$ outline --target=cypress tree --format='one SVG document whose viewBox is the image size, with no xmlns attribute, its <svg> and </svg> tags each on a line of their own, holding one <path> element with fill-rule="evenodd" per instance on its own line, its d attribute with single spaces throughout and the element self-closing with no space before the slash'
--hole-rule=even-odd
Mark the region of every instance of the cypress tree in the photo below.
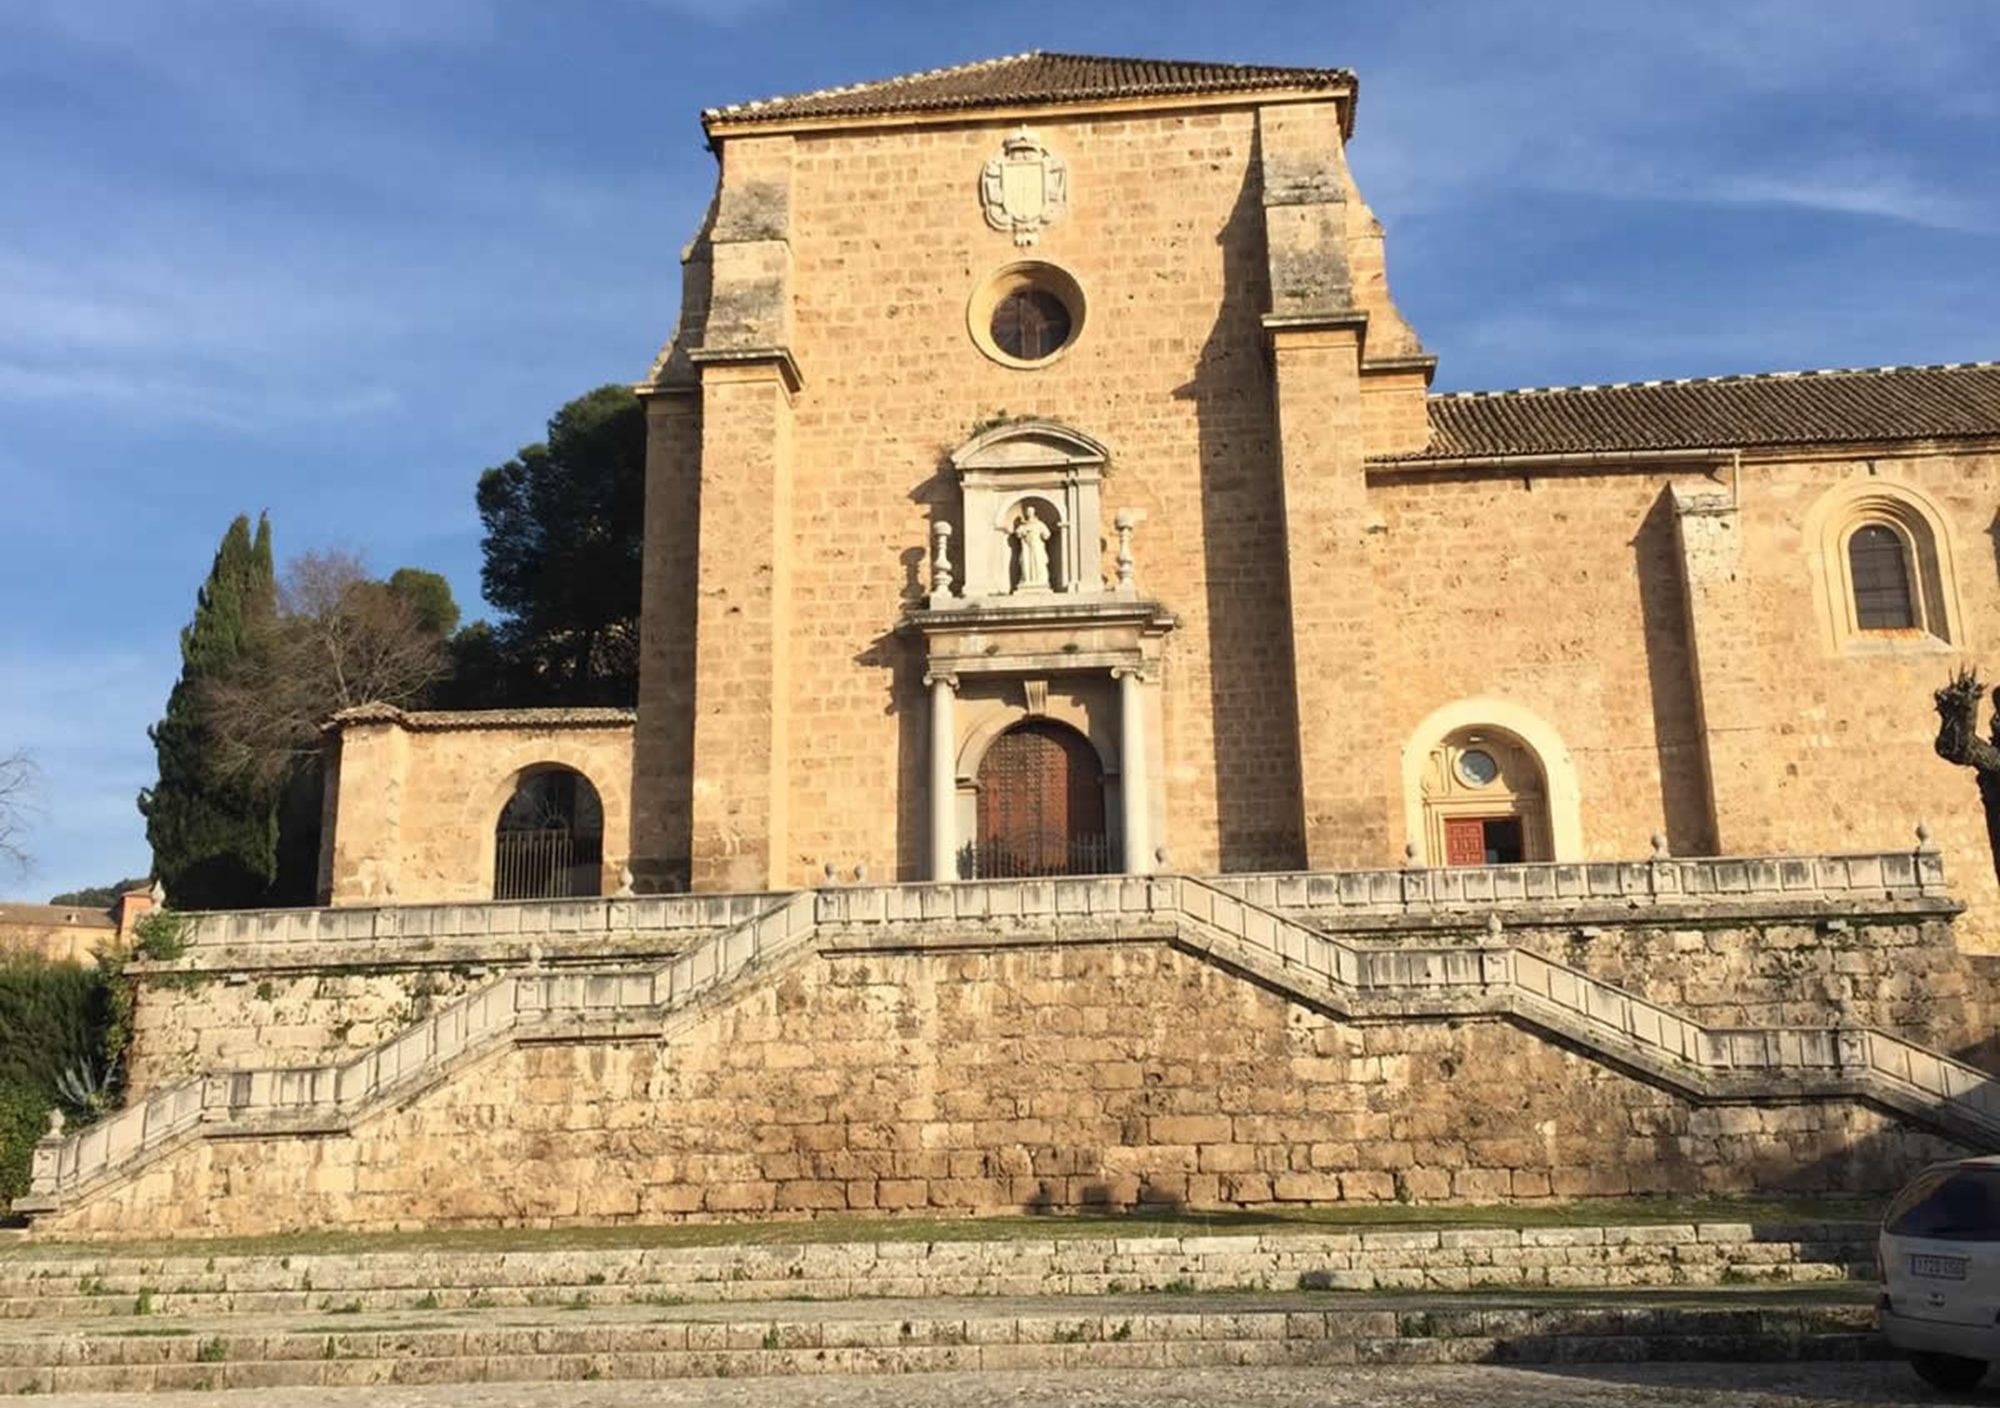
<svg viewBox="0 0 2000 1408">
<path fill-rule="evenodd" d="M 148 731 L 158 756 L 159 782 L 138 798 L 158 874 L 171 904 L 182 909 L 238 908 L 256 905 L 265 898 L 276 873 L 278 819 L 275 789 L 250 777 L 226 774 L 215 764 L 213 735 L 203 718 L 203 685 L 227 674 L 252 647 L 253 635 L 275 611 L 275 577 L 268 521 L 261 516 L 253 538 L 247 516 L 238 516 L 224 535 L 188 626 L 180 634 L 183 670 L 168 699 L 163 719 Z"/>
</svg>

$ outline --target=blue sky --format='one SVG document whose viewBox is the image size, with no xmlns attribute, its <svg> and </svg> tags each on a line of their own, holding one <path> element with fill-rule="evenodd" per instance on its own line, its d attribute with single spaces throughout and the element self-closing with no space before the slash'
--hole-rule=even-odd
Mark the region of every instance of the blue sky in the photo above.
<svg viewBox="0 0 2000 1408">
<path fill-rule="evenodd" d="M 1032 49 L 1354 67 L 1362 85 L 1353 167 L 1388 231 L 1393 288 L 1440 362 L 1440 390 L 2000 357 L 2000 7 L 1987 0 L 1345 0 L 837 3 L 833 0 L 0 0 L 0 602 L 0 754 L 27 747 L 44 774 L 29 876 L 0 875 L 0 892 L 29 899 L 147 869 L 134 795 L 154 774 L 146 736 L 178 669 L 176 638 L 221 531 L 235 512 L 269 510 L 280 554 L 347 547 L 384 572 L 405 563 L 443 570 L 478 615 L 477 472 L 539 436 L 549 410 L 590 385 L 638 378 L 675 315 L 678 250 L 695 227 L 713 175 L 696 120 L 701 107 Z"/>
</svg>

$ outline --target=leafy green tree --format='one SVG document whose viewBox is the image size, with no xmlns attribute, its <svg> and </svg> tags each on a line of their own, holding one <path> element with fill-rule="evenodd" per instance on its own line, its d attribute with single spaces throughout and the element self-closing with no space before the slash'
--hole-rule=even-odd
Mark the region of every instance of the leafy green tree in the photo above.
<svg viewBox="0 0 2000 1408">
<path fill-rule="evenodd" d="M 429 634 L 441 639 L 450 637 L 458 626 L 461 614 L 448 581 L 442 574 L 412 567 L 402 567 L 393 572 L 385 583 L 388 592 L 407 606 L 419 627 Z"/>
<path fill-rule="evenodd" d="M 199 591 L 193 620 L 181 633 L 182 672 L 169 697 L 164 717 L 148 731 L 158 756 L 159 781 L 139 797 L 157 872 L 173 905 L 183 909 L 247 907 L 261 902 L 275 874 L 277 837 L 276 790 L 266 779 L 221 768 L 215 754 L 218 740 L 205 714 L 203 692 L 236 669 L 274 612 L 276 595 L 269 524 L 261 516 L 253 535 L 247 516 L 239 516 L 225 533 L 206 581 Z"/>
<path fill-rule="evenodd" d="M 30 955 L 0 956 L 0 1205 L 27 1192 L 33 1147 L 47 1128 L 49 1109 L 59 1106 L 70 1120 L 92 1121 L 115 1106 L 122 1083 L 122 1063 L 107 1050 L 106 1036 L 115 1018 L 112 988 L 103 971 L 74 963 L 52 963 Z"/>
<path fill-rule="evenodd" d="M 476 498 L 484 530 L 483 594 L 504 615 L 485 638 L 463 632 L 455 653 L 468 675 L 453 691 L 453 702 L 465 705 L 516 703 L 559 704 L 629 704 L 636 698 L 646 432 L 643 407 L 629 388 L 614 384 L 597 388 L 563 406 L 549 421 L 547 441 L 527 446 L 506 463 L 482 473 Z M 476 686 L 486 697 L 468 697 Z"/>
<path fill-rule="evenodd" d="M 275 610 L 249 632 L 245 653 L 227 670 L 203 681 L 197 699 L 214 743 L 211 758 L 229 780 L 246 779 L 273 789 L 279 811 L 275 878 L 264 904 L 312 904 L 317 897 L 324 775 L 322 726 L 330 714 L 371 701 L 422 708 L 451 667 L 446 639 L 459 614 L 447 581 L 435 573 L 404 567 L 386 581 L 371 578 L 359 557 L 339 551 L 303 554 L 287 563 Z"/>
<path fill-rule="evenodd" d="M 57 906 L 69 906 L 81 909 L 110 909 L 121 895 L 131 890 L 148 888 L 149 877 L 125 878 L 109 886 L 92 886 L 52 896 L 48 903 Z"/>
</svg>

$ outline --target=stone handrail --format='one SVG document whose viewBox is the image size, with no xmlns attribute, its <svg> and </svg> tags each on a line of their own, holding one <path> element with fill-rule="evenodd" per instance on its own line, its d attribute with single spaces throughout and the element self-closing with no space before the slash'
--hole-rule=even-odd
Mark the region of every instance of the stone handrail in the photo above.
<svg viewBox="0 0 2000 1408">
<path fill-rule="evenodd" d="M 1523 949 L 1499 944 L 1472 950 L 1346 945 L 1276 912 L 1251 904 L 1205 881 L 1179 876 L 1178 905 L 1186 916 L 1286 971 L 1301 970 L 1359 999 L 1388 997 L 1402 1011 L 1412 1011 L 1423 996 L 1461 998 L 1457 1010 L 1505 1012 L 1575 1041 L 1603 1057 L 1645 1067 L 1697 1096 L 1746 1077 L 1813 1095 L 1855 1094 L 1977 1142 L 2000 1143 L 2000 1082 L 1976 1068 L 1873 1027 L 1710 1029 L 1634 994 Z M 1395 1015 L 1377 1004 L 1370 1015 Z"/>
<path fill-rule="evenodd" d="M 347 1061 L 302 1068 L 256 1068 L 202 1076 L 180 1083 L 60 1141 L 47 1139 L 35 1149 L 31 1196 L 15 1206 L 29 1212 L 65 1192 L 76 1190 L 201 1126 L 279 1119 L 288 1127 L 338 1126 L 388 1096 L 417 1087 L 445 1072 L 456 1059 L 532 1024 L 670 1014 L 802 943 L 816 928 L 812 895 L 764 896 L 761 911 L 697 944 L 656 970 L 606 973 L 525 972 L 502 976 Z"/>
<path fill-rule="evenodd" d="M 846 889 L 820 892 L 820 921 L 853 927 L 929 924 L 984 927 L 1013 920 L 1148 920 L 1192 926 L 1199 947 L 1226 959 L 1200 932 L 1221 936 L 1278 983 L 1306 976 L 1305 995 L 1372 1016 L 1425 1015 L 1444 1010 L 1512 1016 L 1583 1045 L 1609 1060 L 1642 1066 L 1697 1097 L 1748 1081 L 1783 1082 L 1806 1095 L 1858 1095 L 1961 1135 L 2000 1144 L 2000 1084 L 1976 1068 L 1871 1027 L 1712 1029 L 1572 968 L 1504 943 L 1449 946 L 1342 942 L 1243 894 L 1266 881 L 1366 888 L 1375 876 L 1403 877 L 1404 872 L 1361 872 L 1358 876 L 1096 877 Z M 1744 889 L 1732 867 L 1746 865 L 1744 884 L 1772 882 L 1756 862 L 1665 862 L 1696 873 L 1692 894 L 1795 896 L 1809 887 L 1820 894 L 1876 895 L 1903 886 L 1941 893 L 1943 871 L 1928 853 L 1787 859 L 1769 888 Z M 1530 866 L 1498 869 L 1551 872 L 1590 867 Z M 1611 867 L 1629 874 L 1659 863 Z"/>
<path fill-rule="evenodd" d="M 1235 874 L 1215 877 L 1208 882 L 1215 888 L 1268 909 L 1353 911 L 1359 913 L 1406 912 L 1413 909 L 1455 910 L 1497 905 L 1545 903 L 1551 905 L 1697 903 L 1721 904 L 1779 899 L 1836 901 L 1941 898 L 1947 893 L 1942 855 L 1922 845 L 1915 850 L 1819 856 L 1676 858 L 1636 861 L 1546 862 L 1464 867 L 1385 869 L 1340 872 Z"/>
<path fill-rule="evenodd" d="M 343 944 L 388 939 L 419 941 L 501 938 L 529 935 L 568 938 L 725 928 L 737 925 L 768 907 L 772 896 L 762 893 L 604 897 L 581 899 L 434 903 L 428 904 L 190 913 L 185 939 L 192 946 Z"/>
<path fill-rule="evenodd" d="M 1265 877 L 1206 879 L 1172 876 L 1075 878 L 846 888 L 762 896 L 759 909 L 657 968 L 609 972 L 516 972 L 495 980 L 347 1062 L 305 1068 L 232 1071 L 189 1080 L 61 1141 L 48 1139 L 36 1149 L 32 1194 L 16 1210 L 39 1212 L 198 1127 L 339 1128 L 379 1101 L 443 1076 L 458 1057 L 537 1024 L 577 1021 L 608 1023 L 667 1015 L 809 940 L 862 933 L 896 944 L 942 935 L 949 941 L 988 941 L 1016 926 L 1098 938 L 1105 924 L 1167 936 L 1334 1010 L 1380 1018 L 1486 1013 L 1532 1025 L 1701 1098 L 1778 1093 L 1794 1097 L 1863 1098 L 1974 1142 L 2000 1143 L 2000 1085 L 1975 1068 L 1870 1027 L 1712 1029 L 1558 962 L 1501 942 L 1451 946 L 1341 940 L 1247 896 Z M 1832 875 L 1857 891 L 1873 891 L 1894 868 L 1878 870 L 1838 857 Z M 1300 876 L 1301 884 L 1345 877 Z M 1800 861 L 1819 873 L 1828 860 Z"/>
</svg>

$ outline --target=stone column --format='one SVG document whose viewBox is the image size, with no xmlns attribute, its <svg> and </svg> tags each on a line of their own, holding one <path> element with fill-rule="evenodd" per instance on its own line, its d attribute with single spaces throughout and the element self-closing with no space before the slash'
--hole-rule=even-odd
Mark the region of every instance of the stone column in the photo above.
<svg viewBox="0 0 2000 1408">
<path fill-rule="evenodd" d="M 1120 738 L 1122 823 L 1124 838 L 1124 871 L 1129 874 L 1148 874 L 1152 869 L 1147 752 L 1148 745 L 1144 718 L 1145 700 L 1140 671 L 1133 666 L 1114 670 L 1120 690 Z"/>
<path fill-rule="evenodd" d="M 925 676 L 931 692 L 929 754 L 929 776 L 931 880 L 946 883 L 957 879 L 956 781 L 955 776 L 956 738 L 954 702 L 957 678 L 949 674 L 933 674 Z"/>
</svg>

